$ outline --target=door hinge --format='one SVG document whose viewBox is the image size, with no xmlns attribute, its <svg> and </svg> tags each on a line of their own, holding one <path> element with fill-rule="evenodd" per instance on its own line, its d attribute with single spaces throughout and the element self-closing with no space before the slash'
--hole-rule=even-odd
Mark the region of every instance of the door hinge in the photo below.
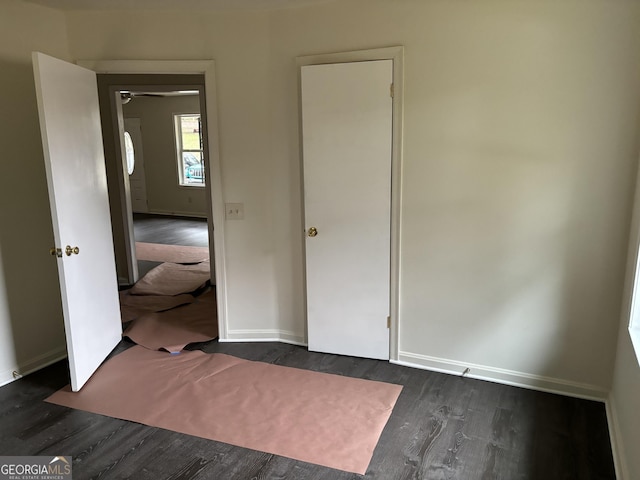
<svg viewBox="0 0 640 480">
<path fill-rule="evenodd" d="M 391 83 L 390 88 L 390 97 L 393 98 L 394 98 L 394 83 Z"/>
<path fill-rule="evenodd" d="M 387 328 L 390 329 L 391 325 L 391 320 L 390 316 L 387 316 Z"/>
</svg>

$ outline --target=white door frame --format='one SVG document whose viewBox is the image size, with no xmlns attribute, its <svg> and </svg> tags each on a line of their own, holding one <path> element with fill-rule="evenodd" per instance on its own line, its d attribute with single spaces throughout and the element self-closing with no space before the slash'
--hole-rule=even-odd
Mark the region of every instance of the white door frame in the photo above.
<svg viewBox="0 0 640 480">
<path fill-rule="evenodd" d="M 390 292 L 390 361 L 398 361 L 400 325 L 399 319 L 400 303 L 399 293 L 400 279 L 400 249 L 402 185 L 402 141 L 403 99 L 403 72 L 404 50 L 403 45 L 376 49 L 296 57 L 298 79 L 299 135 L 300 158 L 303 158 L 302 143 L 302 109 L 301 66 L 382 60 L 393 60 L 393 80 L 394 84 L 392 116 L 393 120 L 391 173 L 391 213 Z M 302 202 L 304 206 L 304 193 L 301 188 Z M 301 168 L 301 186 L 304 182 Z M 301 225 L 306 225 L 304 217 Z"/>
<path fill-rule="evenodd" d="M 113 134 L 112 138 L 115 143 L 116 159 L 117 171 L 121 188 L 119 188 L 121 205 L 121 212 L 123 216 L 123 231 L 126 242 L 125 249 L 128 271 L 128 279 L 129 283 L 137 282 L 139 275 L 135 246 L 132 205 L 130 190 L 129 176 L 126 172 L 126 156 L 123 136 L 124 128 L 124 120 L 122 102 L 109 98 L 109 104 L 112 108 L 111 116 L 112 118 Z M 110 96 L 114 96 L 117 94 L 110 89 Z M 115 111 L 112 110 L 115 105 Z"/>
<path fill-rule="evenodd" d="M 215 74 L 215 65 L 213 60 L 182 61 L 126 60 L 79 60 L 77 64 L 101 74 L 204 74 L 205 80 L 205 99 L 207 111 L 207 135 L 209 147 L 209 160 L 205 165 L 208 182 L 206 187 L 209 194 L 208 202 L 209 216 L 213 224 L 213 251 L 210 257 L 215 259 L 214 263 L 218 317 L 219 337 L 222 341 L 227 339 L 228 332 L 227 313 L 226 262 L 224 208 L 222 189 L 218 127 Z"/>
</svg>

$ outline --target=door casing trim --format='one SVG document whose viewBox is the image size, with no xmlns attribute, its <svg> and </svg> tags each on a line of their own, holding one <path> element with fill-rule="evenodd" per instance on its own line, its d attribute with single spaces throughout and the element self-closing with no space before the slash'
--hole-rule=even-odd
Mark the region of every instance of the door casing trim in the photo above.
<svg viewBox="0 0 640 480">
<path fill-rule="evenodd" d="M 404 61 L 404 46 L 393 46 L 380 48 L 354 51 L 301 56 L 296 58 L 298 81 L 298 99 L 299 151 L 301 164 L 303 157 L 302 124 L 302 99 L 301 66 L 385 60 L 393 60 L 393 85 L 394 83 L 392 117 L 393 121 L 392 134 L 391 183 L 391 223 L 390 227 L 391 239 L 390 266 L 390 336 L 389 355 L 391 361 L 398 361 L 400 329 L 400 293 L 401 226 L 403 129 Z M 300 173 L 300 196 L 302 204 L 302 225 L 305 225 L 304 212 L 304 187 L 303 170 L 301 166 Z M 307 336 L 306 309 L 306 296 L 305 299 L 305 339 Z M 305 255 L 304 240 L 302 247 Z M 306 271 L 304 274 L 306 283 Z"/>
<path fill-rule="evenodd" d="M 77 64 L 101 74 L 204 74 L 205 80 L 205 97 L 207 116 L 207 134 L 209 149 L 209 161 L 207 166 L 209 182 L 207 182 L 209 215 L 213 224 L 210 228 L 213 232 L 213 252 L 216 289 L 219 338 L 225 341 L 229 329 L 228 324 L 228 311 L 226 263 L 225 229 L 224 214 L 224 197 L 222 191 L 221 166 L 219 144 L 218 112 L 216 88 L 215 62 L 211 60 L 182 61 L 144 60 L 77 60 Z"/>
</svg>

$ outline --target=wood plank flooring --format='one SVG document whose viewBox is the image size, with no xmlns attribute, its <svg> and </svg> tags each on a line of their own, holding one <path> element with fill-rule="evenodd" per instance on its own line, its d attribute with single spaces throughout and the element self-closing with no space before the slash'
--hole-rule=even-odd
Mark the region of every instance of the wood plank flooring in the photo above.
<svg viewBox="0 0 640 480">
<path fill-rule="evenodd" d="M 152 214 L 133 213 L 134 237 L 137 242 L 158 243 L 163 244 L 208 247 L 208 232 L 207 219 L 203 218 L 169 216 Z M 162 262 L 138 260 L 138 268 L 140 278 L 153 268 L 157 266 Z"/>
<path fill-rule="evenodd" d="M 142 242 L 204 247 L 208 246 L 208 238 L 207 219 L 203 218 L 169 216 L 149 214 L 133 213 L 134 233 L 135 241 Z"/>
<path fill-rule="evenodd" d="M 213 341 L 188 347 L 209 352 L 222 352 L 251 360 L 399 384 L 404 388 L 377 447 L 366 476 L 352 474 L 251 450 L 45 403 L 46 397 L 69 382 L 66 362 L 59 362 L 0 389 L 0 455 L 73 455 L 74 479 L 265 480 L 275 479 L 328 480 L 369 479 L 398 480 L 602 480 L 615 478 L 604 404 L 393 365 L 387 362 L 308 352 L 305 348 L 280 343 L 220 343 Z M 138 241 L 203 246 L 207 245 L 205 221 L 136 215 L 136 237 Z M 113 354 L 130 347 L 129 340 L 123 340 Z"/>
<path fill-rule="evenodd" d="M 592 480 L 615 479 L 604 406 L 600 403 L 404 367 L 380 361 L 308 352 L 305 348 L 280 343 L 220 343 L 213 341 L 191 346 L 209 352 L 221 352 L 252 360 L 337 374 L 401 384 L 404 388 L 377 447 L 366 475 L 361 476 L 242 448 L 45 403 L 43 399 L 69 382 L 66 364 L 62 361 L 0 389 L 0 455 L 73 455 L 74 479 L 261 479 L 342 480 L 364 478 L 372 479 L 545 480 Z M 131 344 L 123 340 L 117 350 L 127 349 Z"/>
</svg>

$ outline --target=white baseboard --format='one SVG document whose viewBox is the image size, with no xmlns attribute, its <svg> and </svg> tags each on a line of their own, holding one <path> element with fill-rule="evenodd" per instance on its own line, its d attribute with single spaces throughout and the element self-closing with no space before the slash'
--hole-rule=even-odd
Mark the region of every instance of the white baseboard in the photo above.
<svg viewBox="0 0 640 480">
<path fill-rule="evenodd" d="M 294 332 L 276 329 L 248 329 L 244 330 L 229 330 L 225 339 L 219 339 L 220 343 L 231 342 L 279 342 L 302 346 L 307 346 L 305 339 Z"/>
<path fill-rule="evenodd" d="M 609 430 L 609 433 L 613 456 L 616 475 L 617 480 L 630 480 L 630 478 L 626 458 L 623 447 L 623 442 L 620 433 L 619 421 L 614 399 L 611 393 L 605 403 Z"/>
<path fill-rule="evenodd" d="M 400 351 L 397 360 L 390 360 L 395 364 L 461 376 L 482 380 L 541 391 L 603 402 L 607 401 L 608 391 L 598 386 L 520 372 L 445 359 Z"/>
<path fill-rule="evenodd" d="M 67 352 L 66 347 L 59 348 L 38 356 L 32 359 L 14 366 L 14 367 L 0 373 L 0 386 L 3 386 L 36 371 L 41 369 L 67 357 Z M 17 375 L 13 375 L 15 371 Z"/>
<path fill-rule="evenodd" d="M 151 210 L 150 210 L 144 214 L 170 216 L 183 217 L 206 218 L 208 218 L 207 214 L 205 213 L 196 212 L 176 211 Z M 142 213 L 144 212 L 139 212 Z"/>
</svg>

